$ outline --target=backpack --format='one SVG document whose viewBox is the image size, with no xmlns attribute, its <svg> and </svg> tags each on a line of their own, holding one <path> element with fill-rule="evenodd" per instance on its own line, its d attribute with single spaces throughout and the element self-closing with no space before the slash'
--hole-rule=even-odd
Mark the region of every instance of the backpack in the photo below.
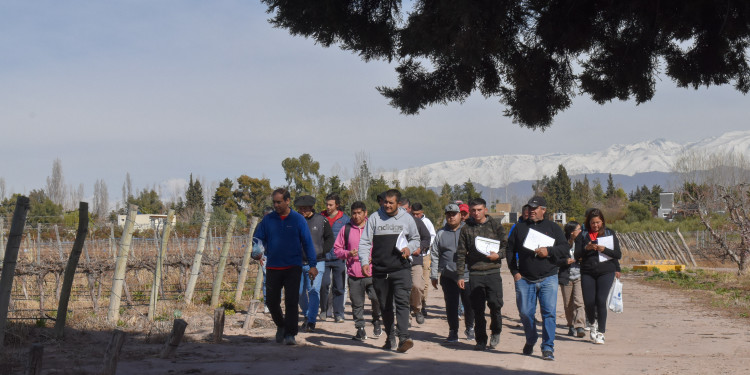
<svg viewBox="0 0 750 375">
<path fill-rule="evenodd" d="M 349 250 L 349 243 L 348 243 L 351 226 L 350 222 L 345 225 L 344 232 L 344 238 L 345 242 L 344 247 L 345 250 Z"/>
</svg>

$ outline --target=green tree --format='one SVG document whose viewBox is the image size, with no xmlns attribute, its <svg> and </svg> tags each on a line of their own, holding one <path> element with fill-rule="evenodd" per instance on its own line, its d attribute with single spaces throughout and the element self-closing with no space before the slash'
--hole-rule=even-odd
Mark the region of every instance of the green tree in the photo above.
<svg viewBox="0 0 750 375">
<path fill-rule="evenodd" d="M 54 203 L 46 194 L 44 190 L 40 189 L 41 190 L 32 190 L 28 196 L 30 203 L 30 207 L 27 221 L 33 226 L 39 223 L 56 223 L 58 224 L 63 222 L 63 208 L 61 204 Z M 13 209 L 14 211 L 16 201 L 20 194 L 14 194 L 11 198 L 13 202 Z"/>
<path fill-rule="evenodd" d="M 430 105 L 464 101 L 476 90 L 486 97 L 497 97 L 506 107 L 504 114 L 523 126 L 545 129 L 557 114 L 570 106 L 575 93 L 585 93 L 598 103 L 632 99 L 638 104 L 651 100 L 655 93 L 657 75 L 664 74 L 674 80 L 679 88 L 731 84 L 742 93 L 750 92 L 750 70 L 747 53 L 750 36 L 750 10 L 746 1 L 726 1 L 719 6 L 711 0 L 650 1 L 628 0 L 606 2 L 567 0 L 549 1 L 527 0 L 490 1 L 436 1 L 418 0 L 405 9 L 399 0 L 309 1 L 263 0 L 272 16 L 270 22 L 276 27 L 285 28 L 293 35 L 302 35 L 325 47 L 336 44 L 368 61 L 373 59 L 398 60 L 398 87 L 378 87 L 380 92 L 405 114 L 415 114 Z"/>
<path fill-rule="evenodd" d="M 377 195 L 386 191 L 391 188 L 387 182 L 382 175 L 377 179 L 371 179 L 369 186 L 368 193 L 368 197 L 365 203 L 370 213 L 375 212 L 379 207 L 377 200 Z"/>
<path fill-rule="evenodd" d="M 599 179 L 595 180 L 594 185 L 592 188 L 592 195 L 594 200 L 591 205 L 601 204 L 603 202 L 604 198 L 604 192 L 602 188 L 601 182 Z"/>
<path fill-rule="evenodd" d="M 557 173 L 547 184 L 547 188 L 544 195 L 548 205 L 548 212 L 564 212 L 570 214 L 573 205 L 572 202 L 572 195 L 571 182 L 566 170 L 563 165 L 559 165 Z"/>
<path fill-rule="evenodd" d="M 613 174 L 609 173 L 607 182 L 607 186 L 605 194 L 605 198 L 611 198 L 615 196 L 616 189 L 613 180 L 612 175 Z"/>
<path fill-rule="evenodd" d="M 401 190 L 402 196 L 409 198 L 412 203 L 418 202 L 422 204 L 424 209 L 425 215 L 434 223 L 438 220 L 438 225 L 442 219 L 444 206 L 441 205 L 440 198 L 435 191 L 422 186 L 410 186 Z"/>
<path fill-rule="evenodd" d="M 273 190 L 270 184 L 270 180 L 266 178 L 263 179 L 253 178 L 243 174 L 237 178 L 237 188 L 233 193 L 234 200 L 239 202 L 244 209 L 252 216 L 262 216 L 263 208 L 271 205 L 271 201 L 270 196 Z"/>
<path fill-rule="evenodd" d="M 240 207 L 234 198 L 233 186 L 233 182 L 230 178 L 225 178 L 219 185 L 213 197 L 212 201 L 212 205 L 214 208 L 218 207 L 222 207 L 229 212 L 237 211 Z"/>
<path fill-rule="evenodd" d="M 186 192 L 185 207 L 189 209 L 202 211 L 204 207 L 204 200 L 203 189 L 199 180 L 194 180 L 191 172 L 189 183 Z"/>
<path fill-rule="evenodd" d="M 314 161 L 310 154 L 304 153 L 298 158 L 289 157 L 282 161 L 282 167 L 284 171 L 288 189 L 293 197 L 303 194 L 308 194 L 316 196 L 318 192 L 319 180 L 321 176 L 319 172 L 319 162 Z"/>
<path fill-rule="evenodd" d="M 134 204 L 138 206 L 140 213 L 147 214 L 161 214 L 165 213 L 165 205 L 163 204 L 155 190 L 149 189 L 144 188 L 136 197 L 132 197 L 132 196 L 128 198 L 128 204 Z"/>
<path fill-rule="evenodd" d="M 472 183 L 470 179 L 463 184 L 462 189 L 462 196 L 463 197 L 459 198 L 465 202 L 471 201 L 469 200 L 476 198 L 481 198 L 481 193 L 476 190 L 473 183 Z"/>
</svg>

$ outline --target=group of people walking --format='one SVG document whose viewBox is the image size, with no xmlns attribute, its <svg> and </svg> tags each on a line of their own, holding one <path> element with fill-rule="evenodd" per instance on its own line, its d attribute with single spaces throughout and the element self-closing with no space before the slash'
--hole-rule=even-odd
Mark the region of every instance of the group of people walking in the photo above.
<svg viewBox="0 0 750 375">
<path fill-rule="evenodd" d="M 272 193 L 274 211 L 266 215 L 256 229 L 253 237 L 265 247 L 267 275 L 267 307 L 277 327 L 276 342 L 294 345 L 299 328 L 298 308 L 302 308 L 302 330 L 313 332 L 319 316 L 325 318 L 328 307 L 322 273 L 333 281 L 333 320 L 343 322 L 343 292 L 336 290 L 346 278 L 356 331 L 352 339 L 365 340 L 367 336 L 364 306 L 368 297 L 372 305 L 372 336 L 387 335 L 383 349 L 405 352 L 415 345 L 409 334 L 412 316 L 421 325 L 426 315 L 424 304 L 429 287 L 442 286 L 448 323 L 447 343 L 457 342 L 462 306 L 466 339 L 475 340 L 474 350 L 488 350 L 498 348 L 502 326 L 503 288 L 500 270 L 504 258 L 514 279 L 516 303 L 526 338 L 521 353 L 531 356 L 539 339 L 535 316 L 538 303 L 542 317 L 541 352 L 543 359 L 554 360 L 554 348 L 558 284 L 562 292 L 569 336 L 585 337 L 587 329 L 593 343 L 603 344 L 607 315 L 607 295 L 615 277 L 619 278 L 621 254 L 616 234 L 607 228 L 602 211 L 595 209 L 588 210 L 583 226 L 575 222 L 566 223 L 564 230 L 556 223 L 545 218 L 547 204 L 542 196 L 534 196 L 523 208 L 522 217 L 506 237 L 501 221 L 489 216 L 486 201 L 476 197 L 467 204 L 455 203 L 445 205 L 443 225 L 436 231 L 431 221 L 424 216 L 421 203 L 412 204 L 395 188 L 378 195 L 380 209 L 369 215 L 363 201 L 351 203 L 350 217 L 341 211 L 339 197 L 330 194 L 326 199 L 326 211 L 319 215 L 313 211 L 315 200 L 310 195 L 295 198 L 296 211 L 291 209 L 289 192 L 282 188 Z M 284 292 L 285 310 L 280 307 L 282 288 Z M 484 311 L 489 310 L 489 332 Z"/>
</svg>

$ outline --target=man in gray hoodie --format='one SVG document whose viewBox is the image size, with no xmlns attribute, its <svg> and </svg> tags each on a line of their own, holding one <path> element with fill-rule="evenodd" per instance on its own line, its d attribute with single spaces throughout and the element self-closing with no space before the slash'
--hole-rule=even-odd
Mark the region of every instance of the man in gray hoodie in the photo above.
<svg viewBox="0 0 750 375">
<path fill-rule="evenodd" d="M 431 259 L 430 279 L 433 287 L 437 289 L 438 279 L 443 290 L 447 318 L 449 326 L 449 334 L 446 342 L 453 343 L 458 342 L 459 314 L 459 299 L 465 306 L 470 306 L 470 289 L 461 289 L 458 285 L 458 277 L 456 261 L 460 233 L 463 225 L 458 204 L 450 204 L 445 207 L 445 226 L 438 231 L 430 249 Z M 466 308 L 465 313 L 465 334 L 469 340 L 474 340 L 474 314 L 472 308 Z M 468 273 L 465 273 L 464 282 L 469 282 Z"/>
<path fill-rule="evenodd" d="M 405 210 L 399 210 L 398 201 L 402 195 L 395 189 L 391 189 L 386 192 L 383 206 L 370 216 L 361 237 L 358 252 L 364 275 L 373 277 L 373 286 L 378 298 L 387 335 L 384 349 L 391 350 L 395 347 L 398 352 L 405 352 L 413 346 L 413 342 L 409 336 L 408 329 L 410 317 L 410 293 L 412 285 L 409 255 L 420 248 L 420 237 L 414 219 Z M 397 333 L 394 328 L 394 301 L 396 318 Z M 396 332 L 400 341 L 396 347 Z"/>
</svg>

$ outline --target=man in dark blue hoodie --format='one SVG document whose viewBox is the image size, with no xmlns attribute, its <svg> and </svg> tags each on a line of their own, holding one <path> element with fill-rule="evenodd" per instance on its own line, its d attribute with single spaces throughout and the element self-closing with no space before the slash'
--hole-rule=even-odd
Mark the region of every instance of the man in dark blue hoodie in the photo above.
<svg viewBox="0 0 750 375">
<path fill-rule="evenodd" d="M 274 211 L 265 216 L 254 233 L 254 237 L 263 243 L 267 257 L 267 279 L 266 283 L 267 293 L 267 305 L 277 329 L 275 342 L 290 345 L 296 345 L 295 337 L 298 332 L 299 296 L 303 257 L 303 249 L 310 267 L 309 274 L 312 281 L 318 275 L 315 249 L 306 220 L 302 215 L 290 209 L 290 194 L 286 189 L 278 188 L 272 194 Z M 285 291 L 285 315 L 280 307 L 282 287 Z"/>
<path fill-rule="evenodd" d="M 331 317 L 338 323 L 344 323 L 344 318 L 346 265 L 344 261 L 336 257 L 333 250 L 333 245 L 330 249 L 326 249 L 325 266 L 325 270 L 322 276 L 322 283 L 320 295 L 321 300 L 320 307 L 320 319 L 324 321 Z M 339 231 L 349 222 L 350 218 L 340 209 L 341 201 L 339 195 L 331 193 L 326 198 L 326 210 L 320 214 L 327 219 L 331 227 L 334 240 L 338 235 Z"/>
</svg>

